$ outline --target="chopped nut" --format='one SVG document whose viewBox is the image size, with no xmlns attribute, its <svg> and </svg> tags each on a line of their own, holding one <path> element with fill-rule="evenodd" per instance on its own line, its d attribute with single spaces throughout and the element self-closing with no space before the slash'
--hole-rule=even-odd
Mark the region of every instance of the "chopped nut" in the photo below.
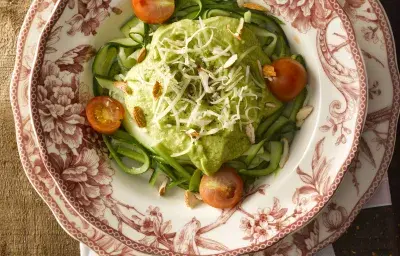
<svg viewBox="0 0 400 256">
<path fill-rule="evenodd" d="M 197 130 L 191 129 L 186 132 L 190 137 L 194 139 L 198 139 L 200 136 L 199 132 L 195 131 Z"/>
<path fill-rule="evenodd" d="M 157 81 L 153 87 L 152 93 L 154 98 L 155 99 L 157 100 L 162 94 L 162 85 Z"/>
<path fill-rule="evenodd" d="M 275 108 L 276 106 L 276 104 L 270 102 L 266 102 L 268 103 L 265 103 L 265 107 L 271 108 Z"/>
<path fill-rule="evenodd" d="M 241 35 L 243 28 L 240 30 L 238 31 L 240 32 L 235 32 L 235 33 L 230 30 L 230 27 L 228 23 L 227 28 L 227 29 L 232 35 L 232 37 L 233 35 L 236 39 L 241 40 Z"/>
<path fill-rule="evenodd" d="M 252 143 L 250 144 L 255 144 L 255 132 L 254 128 L 252 124 L 247 124 L 245 128 L 246 135 L 248 136 L 249 140 Z"/>
<path fill-rule="evenodd" d="M 142 128 L 146 127 L 146 121 L 144 113 L 142 108 L 135 106 L 133 112 L 133 116 L 137 124 L 140 128 Z"/>
<path fill-rule="evenodd" d="M 128 86 L 127 82 L 123 81 L 117 81 L 113 82 L 113 85 L 117 88 L 128 94 L 132 94 L 132 89 Z"/>
<path fill-rule="evenodd" d="M 230 67 L 235 63 L 238 58 L 238 56 L 239 55 L 235 54 L 231 56 L 226 62 L 223 67 L 224 69 L 225 67 L 225 69 Z"/>
<path fill-rule="evenodd" d="M 265 78 L 267 78 L 276 77 L 276 73 L 274 67 L 270 65 L 264 65 L 262 71 L 263 69 L 263 74 Z"/>
<path fill-rule="evenodd" d="M 147 52 L 146 48 L 144 46 L 140 51 L 138 55 L 138 57 L 137 62 L 140 63 L 145 59 Z"/>
<path fill-rule="evenodd" d="M 203 200 L 200 194 L 199 193 L 195 193 L 194 195 L 198 200 L 203 201 Z"/>
<path fill-rule="evenodd" d="M 279 167 L 282 168 L 283 168 L 287 161 L 289 157 L 289 143 L 287 139 L 288 138 L 282 138 L 283 146 L 283 151 L 280 162 L 279 163 Z"/>
<path fill-rule="evenodd" d="M 304 124 L 305 120 L 298 120 L 300 121 L 296 121 L 296 127 L 300 128 L 300 127 Z"/>
<path fill-rule="evenodd" d="M 313 111 L 313 107 L 308 105 L 300 109 L 296 116 L 296 121 L 301 122 L 299 121 L 304 121 L 312 112 Z"/>
<path fill-rule="evenodd" d="M 266 12 L 268 11 L 268 9 L 258 4 L 254 3 L 244 3 L 243 6 L 245 8 L 255 10 Z"/>
<path fill-rule="evenodd" d="M 163 196 L 165 194 L 167 185 L 169 180 L 167 179 L 169 178 L 164 178 L 164 179 L 161 184 L 159 188 L 159 196 Z"/>
<path fill-rule="evenodd" d="M 185 203 L 187 207 L 192 208 L 196 207 L 201 201 L 200 200 L 196 198 L 195 194 L 191 192 L 188 190 L 186 190 L 185 193 Z"/>
</svg>

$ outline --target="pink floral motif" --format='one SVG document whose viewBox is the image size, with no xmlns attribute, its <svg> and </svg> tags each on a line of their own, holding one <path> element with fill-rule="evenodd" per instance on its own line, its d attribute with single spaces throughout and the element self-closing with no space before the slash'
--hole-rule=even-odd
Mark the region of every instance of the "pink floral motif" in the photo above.
<svg viewBox="0 0 400 256">
<path fill-rule="evenodd" d="M 367 27 L 363 27 L 361 30 L 361 31 L 363 34 L 365 41 L 373 42 L 375 44 L 379 42 L 379 38 L 377 34 L 378 29 L 377 25 L 376 27 L 369 26 Z"/>
<path fill-rule="evenodd" d="M 269 230 L 268 223 L 266 222 L 262 223 L 259 224 L 261 225 L 256 226 L 253 235 L 253 239 L 260 243 L 267 241 L 269 236 Z"/>
<path fill-rule="evenodd" d="M 118 15 L 122 13 L 122 10 L 116 7 L 110 7 L 111 0 L 69 0 L 68 7 L 71 9 L 77 8 L 78 13 L 73 16 L 70 20 L 65 22 L 71 26 L 67 33 L 72 36 L 76 34 L 77 31 L 82 32 L 85 36 L 94 35 L 97 33 L 96 31 L 100 25 L 101 22 L 109 16 L 111 11 Z"/>
<path fill-rule="evenodd" d="M 41 159 L 40 154 L 33 135 L 32 127 L 30 123 L 30 118 L 26 118 L 24 121 L 23 137 L 22 138 L 23 143 L 28 155 L 31 162 L 32 170 L 35 175 L 46 187 L 50 189 L 50 188 L 54 187 L 54 183 L 50 175 L 45 168 Z"/>
<path fill-rule="evenodd" d="M 31 66 L 34 60 L 35 51 L 36 47 L 36 43 L 30 47 L 27 47 L 28 50 L 26 55 L 24 55 L 23 61 L 21 67 L 21 72 L 19 78 L 20 82 L 24 83 L 23 84 L 23 85 L 27 85 L 29 81 L 29 78 L 31 74 L 32 70 L 32 66 Z M 24 100 L 25 101 L 21 104 L 25 104 L 27 105 L 29 101 L 29 86 L 24 86 L 23 94 Z"/>
<path fill-rule="evenodd" d="M 75 74 L 68 72 L 61 72 L 58 66 L 48 61 L 43 64 L 41 84 L 38 88 L 39 104 L 39 111 L 41 120 L 46 137 L 47 143 L 56 147 L 61 154 L 66 154 L 69 149 L 76 153 L 76 149 L 82 144 L 82 128 L 78 125 L 83 125 L 85 121 L 83 116 L 84 108 L 79 102 L 75 95 L 78 85 L 77 78 Z"/>
<path fill-rule="evenodd" d="M 104 201 L 104 198 L 112 194 L 112 189 L 111 182 L 114 171 L 107 162 L 103 161 L 104 157 L 100 157 L 94 149 L 83 148 L 78 156 L 76 156 L 69 158 L 65 161 L 65 169 L 62 170 L 61 175 L 63 180 L 67 181 L 69 191 L 71 191 L 80 204 L 95 217 L 102 217 L 106 208 Z"/>
<path fill-rule="evenodd" d="M 303 255 L 300 249 L 291 241 L 290 242 L 282 241 L 284 242 L 280 242 L 273 246 L 265 250 L 262 255 L 267 256 L 303 256 Z"/>
<path fill-rule="evenodd" d="M 241 220 L 240 229 L 244 231 L 246 237 L 251 237 L 254 233 L 255 224 L 255 220 L 254 219 L 242 218 Z"/>
<path fill-rule="evenodd" d="M 375 96 L 376 97 L 380 96 L 382 92 L 380 88 L 379 88 L 380 86 L 379 81 L 375 81 L 371 84 L 373 85 L 369 87 L 368 90 L 369 99 L 372 100 L 373 100 Z"/>
<path fill-rule="evenodd" d="M 333 45 L 327 43 L 326 28 L 325 28 L 318 31 L 318 35 L 319 43 L 317 48 L 321 63 L 327 75 L 337 89 L 343 96 L 345 101 L 335 100 L 330 103 L 329 110 L 330 116 L 327 117 L 327 124 L 320 126 L 320 131 L 325 132 L 331 131 L 333 136 L 337 136 L 335 145 L 346 144 L 348 141 L 348 137 L 353 131 L 346 126 L 346 122 L 352 119 L 356 111 L 356 107 L 359 97 L 359 80 L 358 75 L 355 69 L 349 68 L 339 62 L 335 54 L 342 48 L 349 50 L 349 40 L 347 36 L 337 33 L 332 34 L 341 39 L 340 43 Z M 329 50 L 321 50 L 324 48 Z"/>
<path fill-rule="evenodd" d="M 322 218 L 324 226 L 327 228 L 329 232 L 332 232 L 336 230 L 341 227 L 347 218 L 348 214 L 346 210 L 343 206 L 338 206 L 336 203 L 332 202 L 328 205 L 328 209 L 327 212 L 322 213 Z"/>
<path fill-rule="evenodd" d="M 86 62 L 92 58 L 95 55 L 96 51 L 91 45 L 80 45 L 68 51 L 63 54 L 55 63 L 57 64 L 61 71 L 68 71 L 75 74 L 79 73 L 83 71 L 83 67 L 82 64 Z"/>
<path fill-rule="evenodd" d="M 300 178 L 306 185 L 298 188 L 293 196 L 293 202 L 297 204 L 298 208 L 297 211 L 302 211 L 302 204 L 307 205 L 309 201 L 313 201 L 317 203 L 324 199 L 322 198 L 327 195 L 330 188 L 332 182 L 329 176 L 329 171 L 331 164 L 332 159 L 328 160 L 323 154 L 323 149 L 325 138 L 323 138 L 316 145 L 312 161 L 312 175 L 305 173 L 299 166 L 297 169 L 297 173 L 299 174 Z"/>
<path fill-rule="evenodd" d="M 313 248 L 319 243 L 319 237 L 320 229 L 318 220 L 314 220 L 305 227 L 300 230 L 293 235 L 293 242 L 296 246 L 296 247 L 300 249 L 302 253 L 301 255 L 307 255 L 311 250 Z"/>
<path fill-rule="evenodd" d="M 346 4 L 347 4 L 353 8 L 359 8 L 364 4 L 366 0 L 346 0 Z"/>
<path fill-rule="evenodd" d="M 58 1 L 56 0 L 44 0 L 46 1 L 39 2 L 38 5 L 38 11 L 39 13 L 44 11 L 52 4 L 56 3 Z"/>
<path fill-rule="evenodd" d="M 46 137 L 47 146 L 54 145 L 54 153 L 66 155 L 70 150 L 77 155 L 77 150 L 82 144 L 83 133 L 82 129 L 85 122 L 84 113 L 84 106 L 79 101 L 78 95 L 79 81 L 78 75 L 82 70 L 82 64 L 90 59 L 95 54 L 94 47 L 87 45 L 81 45 L 63 54 L 61 58 L 54 62 L 48 61 L 44 62 L 38 87 L 39 107 L 39 112 L 41 120 Z M 59 35 L 61 26 L 52 31 L 50 40 L 48 42 L 46 51 L 50 53 L 55 51 L 50 46 L 59 40 Z"/>
<path fill-rule="evenodd" d="M 256 244 L 264 242 L 277 233 L 281 229 L 286 226 L 288 219 L 293 216 L 286 216 L 288 209 L 286 208 L 281 208 L 278 198 L 274 198 L 274 203 L 272 208 L 257 209 L 257 213 L 253 214 L 248 213 L 241 209 L 248 217 L 242 217 L 241 222 L 240 228 L 245 232 L 245 236 L 243 239 L 249 240 Z"/>
<path fill-rule="evenodd" d="M 143 233 L 152 232 L 154 231 L 154 223 L 153 218 L 146 216 L 146 217 L 140 220 L 139 223 L 140 227 L 140 231 Z"/>
<path fill-rule="evenodd" d="M 275 0 L 264 0 L 266 4 L 270 6 L 272 13 L 283 16 L 285 20 L 291 23 L 293 27 L 297 28 L 301 32 L 305 33 L 313 27 L 316 28 L 324 28 L 328 23 L 332 17 L 333 13 L 332 9 L 328 1 L 324 0 L 306 0 L 302 1 L 290 0 L 283 1 Z"/>
</svg>

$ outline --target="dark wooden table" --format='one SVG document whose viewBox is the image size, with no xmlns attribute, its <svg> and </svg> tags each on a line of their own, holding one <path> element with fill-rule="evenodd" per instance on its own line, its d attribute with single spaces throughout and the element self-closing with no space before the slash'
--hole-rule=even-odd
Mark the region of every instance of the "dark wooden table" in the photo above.
<svg viewBox="0 0 400 256">
<path fill-rule="evenodd" d="M 0 98 L 0 216 L 0 256 L 16 255 L 65 256 L 79 256 L 79 244 L 65 233 L 53 217 L 50 211 L 31 186 L 26 178 L 19 161 L 15 139 L 14 124 L 9 99 L 9 89 L 10 77 L 14 63 L 16 39 L 25 14 L 31 2 L 27 0 L 0 0 L 0 50 L 0 79 L 1 83 Z M 389 176 L 393 206 L 368 209 L 362 211 L 348 231 L 334 244 L 335 256 L 370 256 L 400 256 L 400 168 L 400 138 L 397 143 L 395 154 L 389 170 Z M 397 44 L 397 53 L 400 54 L 400 0 L 381 0 L 383 5 L 390 19 Z M 400 128 L 397 133 L 400 135 Z"/>
</svg>

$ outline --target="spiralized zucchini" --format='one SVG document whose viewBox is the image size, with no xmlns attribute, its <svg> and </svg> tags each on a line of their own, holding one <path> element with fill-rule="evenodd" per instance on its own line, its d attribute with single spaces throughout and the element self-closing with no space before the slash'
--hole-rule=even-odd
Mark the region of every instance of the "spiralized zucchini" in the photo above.
<svg viewBox="0 0 400 256">
<path fill-rule="evenodd" d="M 162 144 L 154 145 L 145 145 L 142 139 L 133 137 L 131 133 L 131 127 L 125 126 L 126 131 L 121 129 L 111 136 L 103 136 L 104 141 L 112 157 L 121 169 L 129 174 L 138 175 L 150 170 L 154 170 L 149 182 L 153 186 L 162 172 L 170 181 L 168 188 L 177 186 L 197 193 L 202 175 L 201 170 L 195 168 L 190 161 L 180 158 L 172 158 Z M 217 16 L 226 16 L 244 20 L 246 27 L 253 31 L 258 38 L 263 50 L 272 60 L 284 57 L 291 57 L 305 66 L 304 58 L 300 55 L 292 55 L 286 36 L 281 27 L 283 23 L 275 17 L 263 12 L 239 7 L 235 0 L 177 0 L 175 12 L 167 23 L 171 23 L 183 19 L 205 19 Z M 285 138 L 291 142 L 297 129 L 295 123 L 297 114 L 302 107 L 306 98 L 307 92 L 305 88 L 295 99 L 279 109 L 273 114 L 261 122 L 255 133 L 257 142 L 242 156 L 227 163 L 225 163 L 237 169 L 245 182 L 253 182 L 255 178 L 273 173 L 278 169 L 283 150 L 281 139 Z M 121 91 L 114 86 L 114 82 L 123 80 L 127 72 L 140 61 L 141 56 L 152 39 L 152 34 L 159 27 L 155 25 L 149 25 L 132 16 L 120 29 L 124 37 L 112 40 L 100 48 L 94 60 L 93 67 L 93 89 L 94 95 L 109 95 L 114 98 L 121 99 Z M 139 168 L 126 166 L 120 157 L 128 157 L 142 164 Z"/>
</svg>

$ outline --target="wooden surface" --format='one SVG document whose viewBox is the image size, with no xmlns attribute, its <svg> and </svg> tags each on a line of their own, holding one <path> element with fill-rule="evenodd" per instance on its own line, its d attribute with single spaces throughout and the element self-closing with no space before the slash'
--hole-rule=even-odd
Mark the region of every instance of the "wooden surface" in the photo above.
<svg viewBox="0 0 400 256">
<path fill-rule="evenodd" d="M 17 255 L 36 256 L 75 256 L 79 255 L 79 246 L 78 242 L 69 237 L 57 223 L 49 209 L 34 190 L 25 175 L 19 159 L 15 138 L 14 125 L 9 98 L 9 87 L 11 74 L 14 64 L 16 40 L 21 25 L 30 3 L 26 0 L 0 0 L 0 81 L 1 87 L 0 94 L 0 256 Z"/>
<path fill-rule="evenodd" d="M 0 82 L 1 86 L 0 93 L 0 200 L 0 256 L 16 255 L 65 256 L 79 256 L 79 244 L 65 233 L 53 217 L 49 209 L 30 185 L 23 171 L 20 163 L 16 145 L 13 119 L 9 99 L 9 88 L 10 78 L 14 63 L 16 39 L 25 14 L 31 1 L 23 0 L 0 0 Z M 394 233 L 400 233 L 400 224 L 396 226 L 392 223 L 400 223 L 400 175 L 399 169 L 400 161 L 400 150 L 397 146 L 395 157 L 389 171 L 393 203 L 393 209 L 390 209 L 390 213 L 381 214 L 386 225 L 381 224 L 368 230 L 360 231 L 355 227 L 371 218 L 362 214 L 356 221 L 353 226 L 335 245 L 336 256 L 345 255 L 374 255 L 398 255 L 399 241 L 399 236 L 384 239 L 382 244 L 372 244 L 367 245 L 358 243 L 360 236 L 368 236 L 372 233 L 389 228 L 395 229 Z M 381 0 L 392 23 L 399 53 L 400 37 L 400 17 L 397 13 L 400 9 L 400 0 Z M 388 247 L 383 246 L 389 243 Z"/>
</svg>

